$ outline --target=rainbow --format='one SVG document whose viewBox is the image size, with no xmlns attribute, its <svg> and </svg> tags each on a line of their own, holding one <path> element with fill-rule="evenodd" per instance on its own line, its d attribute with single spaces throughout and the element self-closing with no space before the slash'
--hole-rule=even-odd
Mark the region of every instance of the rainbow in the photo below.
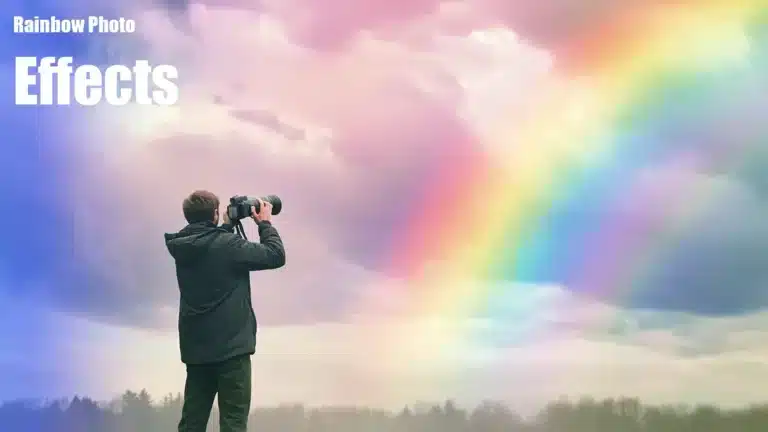
<svg viewBox="0 0 768 432">
<path fill-rule="evenodd" d="M 657 191 L 669 205 L 651 217 L 629 217 L 625 210 L 644 197 L 638 196 L 649 188 L 642 171 L 660 156 L 659 137 L 673 125 L 698 125 L 720 108 L 701 92 L 739 79 L 751 50 L 744 28 L 766 18 L 758 1 L 723 0 L 696 3 L 697 7 L 664 7 L 628 8 L 561 49 L 555 63 L 564 84 L 534 106 L 523 120 L 504 119 L 492 132 L 481 138 L 494 151 L 470 157 L 446 154 L 438 158 L 441 175 L 432 179 L 427 200 L 396 243 L 389 267 L 392 273 L 405 279 L 405 316 L 439 317 L 450 323 L 478 317 L 525 328 L 524 332 L 545 327 L 536 316 L 519 320 L 520 314 L 534 315 L 542 307 L 559 307 L 557 298 L 541 298 L 548 305 L 532 304 L 517 293 L 526 286 L 502 281 L 568 281 L 575 289 L 606 298 L 619 298 L 665 259 L 664 252 L 691 220 L 714 205 L 715 198 L 693 189 L 684 179 L 660 186 Z M 418 339 L 411 348 L 431 352 L 459 339 L 482 339 L 483 326 L 470 330 L 444 329 Z M 722 156 L 736 165 L 748 157 L 754 142 L 734 142 Z M 681 152 L 664 164 L 685 164 L 692 155 Z M 588 214 L 572 211 L 576 202 L 593 210 Z M 400 333 L 392 344 L 404 344 Z"/>
</svg>

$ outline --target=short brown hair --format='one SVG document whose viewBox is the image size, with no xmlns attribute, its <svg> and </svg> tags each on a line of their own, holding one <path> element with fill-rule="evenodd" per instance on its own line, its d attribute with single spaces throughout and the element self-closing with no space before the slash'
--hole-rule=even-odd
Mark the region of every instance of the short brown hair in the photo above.
<svg viewBox="0 0 768 432">
<path fill-rule="evenodd" d="M 218 197 L 213 193 L 203 190 L 196 190 L 183 201 L 183 210 L 184 216 L 188 223 L 195 223 L 213 221 L 215 213 L 219 206 L 220 202 Z"/>
</svg>

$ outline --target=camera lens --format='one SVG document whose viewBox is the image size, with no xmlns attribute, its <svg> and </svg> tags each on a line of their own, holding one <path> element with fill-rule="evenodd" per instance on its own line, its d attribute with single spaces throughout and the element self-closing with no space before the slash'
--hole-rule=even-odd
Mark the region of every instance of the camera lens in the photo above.
<svg viewBox="0 0 768 432">
<path fill-rule="evenodd" d="M 282 202 L 280 198 L 276 195 L 268 195 L 264 197 L 263 196 L 262 200 L 268 202 L 273 205 L 272 210 L 272 215 L 277 215 L 281 212 L 282 208 Z"/>
</svg>

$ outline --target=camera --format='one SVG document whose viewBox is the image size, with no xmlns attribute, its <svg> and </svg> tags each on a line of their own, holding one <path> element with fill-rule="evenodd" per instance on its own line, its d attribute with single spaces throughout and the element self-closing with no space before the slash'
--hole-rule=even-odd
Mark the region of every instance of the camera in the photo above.
<svg viewBox="0 0 768 432">
<path fill-rule="evenodd" d="M 258 197 L 238 196 L 234 196 L 230 198 L 230 203 L 227 209 L 227 213 L 231 221 L 237 221 L 251 216 L 251 207 L 255 207 L 257 214 L 260 210 L 260 201 Z M 280 213 L 282 208 L 282 203 L 280 198 L 275 195 L 268 195 L 260 198 L 262 201 L 269 202 L 272 206 L 272 215 L 276 215 Z"/>
</svg>

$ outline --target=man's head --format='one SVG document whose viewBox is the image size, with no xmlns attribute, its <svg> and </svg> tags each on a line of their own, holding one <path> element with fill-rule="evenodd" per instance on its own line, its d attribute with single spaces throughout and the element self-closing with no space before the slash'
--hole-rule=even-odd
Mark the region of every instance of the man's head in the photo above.
<svg viewBox="0 0 768 432">
<path fill-rule="evenodd" d="M 210 192 L 202 190 L 198 190 L 189 195 L 183 202 L 183 213 L 188 223 L 211 222 L 218 224 L 219 216 L 219 208 L 220 202 L 218 197 L 214 194 Z"/>
</svg>

